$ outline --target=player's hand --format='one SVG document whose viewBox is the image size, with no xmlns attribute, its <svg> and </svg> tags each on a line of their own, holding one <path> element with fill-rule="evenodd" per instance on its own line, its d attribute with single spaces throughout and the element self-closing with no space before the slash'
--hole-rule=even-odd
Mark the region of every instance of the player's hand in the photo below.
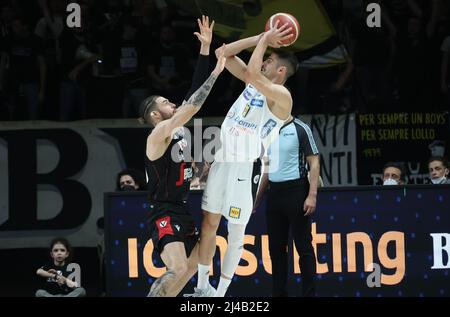
<svg viewBox="0 0 450 317">
<path fill-rule="evenodd" d="M 316 197 L 310 196 L 308 194 L 308 196 L 305 200 L 303 208 L 304 212 L 304 216 L 308 216 L 314 213 L 316 208 Z"/>
<path fill-rule="evenodd" d="M 288 24 L 286 23 L 283 25 L 279 27 L 279 20 L 277 20 L 275 24 L 272 28 L 265 32 L 262 39 L 266 41 L 267 44 L 271 47 L 275 48 L 279 48 L 283 45 L 282 42 L 283 41 L 290 39 L 293 35 L 294 34 L 290 34 L 292 27 L 288 28 Z"/>
<path fill-rule="evenodd" d="M 217 77 L 223 70 L 225 66 L 226 60 L 225 53 L 225 49 L 226 45 L 224 44 L 217 50 L 216 51 L 217 61 L 215 69 L 213 70 L 213 74 Z"/>
<path fill-rule="evenodd" d="M 209 22 L 209 17 L 207 16 L 202 15 L 202 20 L 198 19 L 197 20 L 199 28 L 200 33 L 198 32 L 194 32 L 194 36 L 195 34 L 203 46 L 208 46 L 211 44 L 212 39 L 213 29 L 215 23 L 214 19 L 210 25 Z"/>
</svg>

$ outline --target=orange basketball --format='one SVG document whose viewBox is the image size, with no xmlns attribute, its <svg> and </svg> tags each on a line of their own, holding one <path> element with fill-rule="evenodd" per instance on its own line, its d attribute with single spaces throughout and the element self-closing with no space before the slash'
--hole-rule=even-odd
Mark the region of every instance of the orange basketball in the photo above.
<svg viewBox="0 0 450 317">
<path fill-rule="evenodd" d="M 297 39 L 300 33 L 300 26 L 298 21 L 295 17 L 290 14 L 286 13 L 277 13 L 273 15 L 267 20 L 265 27 L 265 31 L 267 31 L 271 28 L 275 26 L 277 20 L 279 20 L 278 28 L 279 28 L 285 24 L 288 23 L 288 24 L 287 28 L 292 27 L 291 32 L 293 35 L 290 39 L 283 41 L 283 46 L 288 46 L 294 44 Z"/>
</svg>

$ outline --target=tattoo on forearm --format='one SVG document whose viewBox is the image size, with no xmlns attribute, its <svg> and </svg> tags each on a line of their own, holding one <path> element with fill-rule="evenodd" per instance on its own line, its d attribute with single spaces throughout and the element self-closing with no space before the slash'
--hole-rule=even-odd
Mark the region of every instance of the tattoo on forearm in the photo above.
<svg viewBox="0 0 450 317">
<path fill-rule="evenodd" d="M 148 297 L 163 297 L 167 296 L 169 290 L 173 283 L 169 282 L 174 280 L 175 276 L 174 272 L 170 271 L 167 271 L 159 278 L 154 282 L 147 296 Z"/>
<path fill-rule="evenodd" d="M 205 101 L 211 90 L 217 78 L 217 77 L 212 74 L 209 77 L 197 91 L 195 91 L 186 103 L 191 104 L 196 107 L 201 107 Z"/>
</svg>

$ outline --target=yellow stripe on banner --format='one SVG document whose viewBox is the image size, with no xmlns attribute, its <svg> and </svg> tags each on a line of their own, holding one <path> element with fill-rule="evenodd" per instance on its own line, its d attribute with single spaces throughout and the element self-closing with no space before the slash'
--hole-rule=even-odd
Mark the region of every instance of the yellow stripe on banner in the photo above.
<svg viewBox="0 0 450 317">
<path fill-rule="evenodd" d="M 271 15 L 280 12 L 288 13 L 296 17 L 299 22 L 301 29 L 299 37 L 295 44 L 290 48 L 295 51 L 305 50 L 315 46 L 323 42 L 336 33 L 331 24 L 328 17 L 319 0 L 260 0 L 261 7 L 258 6 L 257 1 L 253 4 L 251 9 L 244 9 L 244 2 L 251 3 L 253 1 L 225 0 L 172 0 L 171 2 L 192 14 L 198 16 L 203 13 L 216 21 L 214 33 L 230 41 L 255 35 L 263 32 L 266 22 Z"/>
</svg>

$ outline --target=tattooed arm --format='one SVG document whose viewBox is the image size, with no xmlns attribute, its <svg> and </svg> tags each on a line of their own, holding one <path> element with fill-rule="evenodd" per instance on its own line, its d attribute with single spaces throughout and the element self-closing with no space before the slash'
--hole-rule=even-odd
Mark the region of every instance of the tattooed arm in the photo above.
<svg viewBox="0 0 450 317">
<path fill-rule="evenodd" d="M 216 80 L 222 71 L 223 71 L 226 59 L 223 54 L 224 44 L 222 47 L 222 53 L 217 58 L 217 63 L 215 68 L 207 80 L 203 83 L 201 87 L 194 92 L 190 98 L 179 107 L 173 117 L 158 124 L 152 133 L 151 136 L 159 140 L 165 139 L 171 135 L 172 131 L 184 125 L 200 110 L 211 90 Z"/>
</svg>

